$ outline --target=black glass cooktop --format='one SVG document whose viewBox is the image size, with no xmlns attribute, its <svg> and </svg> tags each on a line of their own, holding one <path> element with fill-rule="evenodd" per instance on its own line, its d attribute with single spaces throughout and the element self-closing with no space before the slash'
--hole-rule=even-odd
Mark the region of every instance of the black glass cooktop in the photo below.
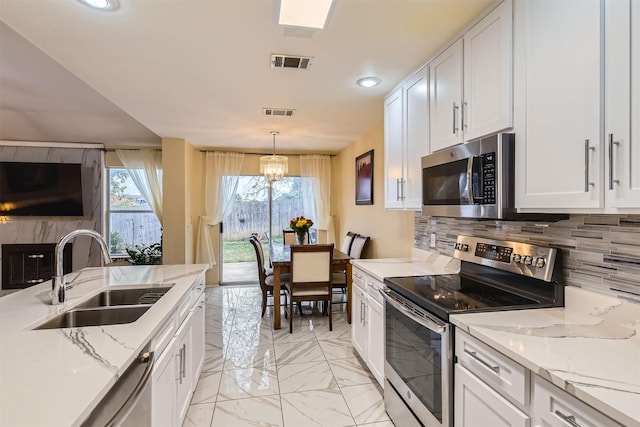
<svg viewBox="0 0 640 427">
<path fill-rule="evenodd" d="M 451 275 L 401 277 L 386 278 L 385 283 L 390 289 L 400 294 L 419 306 L 435 314 L 447 321 L 450 314 L 466 311 L 479 311 L 520 308 L 527 306 L 538 306 L 540 302 L 482 282 L 477 279 L 457 274 Z"/>
</svg>

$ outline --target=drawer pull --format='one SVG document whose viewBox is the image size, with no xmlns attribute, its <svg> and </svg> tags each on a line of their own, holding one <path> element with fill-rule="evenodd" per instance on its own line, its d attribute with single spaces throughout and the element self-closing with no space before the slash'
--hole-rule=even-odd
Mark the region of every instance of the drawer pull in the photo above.
<svg viewBox="0 0 640 427">
<path fill-rule="evenodd" d="M 30 254 L 32 255 L 28 255 L 27 258 L 34 259 L 42 259 L 44 258 L 44 254 Z"/>
<path fill-rule="evenodd" d="M 27 283 L 32 284 L 36 284 L 44 282 L 44 279 L 34 279 L 32 280 L 28 280 Z"/>
<path fill-rule="evenodd" d="M 498 374 L 500 370 L 500 366 L 493 366 L 484 360 L 477 356 L 477 352 L 475 351 L 470 351 L 466 349 L 463 351 L 468 354 L 477 361 L 491 370 Z"/>
<path fill-rule="evenodd" d="M 577 423 L 575 419 L 575 416 L 571 415 L 566 415 L 559 411 L 560 410 L 555 410 L 555 414 L 568 424 L 573 427 L 582 427 Z"/>
</svg>

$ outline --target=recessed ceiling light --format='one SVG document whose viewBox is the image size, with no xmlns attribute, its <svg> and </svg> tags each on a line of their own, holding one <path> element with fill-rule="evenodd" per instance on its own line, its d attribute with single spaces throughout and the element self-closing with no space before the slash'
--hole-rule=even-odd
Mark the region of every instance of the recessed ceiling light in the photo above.
<svg viewBox="0 0 640 427">
<path fill-rule="evenodd" d="M 280 0 L 279 25 L 285 25 L 312 28 L 323 29 L 333 0 L 308 0 L 304 1 L 296 0 Z"/>
<path fill-rule="evenodd" d="M 108 11 L 116 10 L 119 6 L 118 0 L 78 0 L 82 3 L 90 7 L 101 10 Z"/>
<path fill-rule="evenodd" d="M 381 79 L 380 78 L 368 76 L 369 77 L 364 77 L 357 80 L 358 85 L 363 87 L 368 88 L 376 86 L 381 83 Z"/>
</svg>

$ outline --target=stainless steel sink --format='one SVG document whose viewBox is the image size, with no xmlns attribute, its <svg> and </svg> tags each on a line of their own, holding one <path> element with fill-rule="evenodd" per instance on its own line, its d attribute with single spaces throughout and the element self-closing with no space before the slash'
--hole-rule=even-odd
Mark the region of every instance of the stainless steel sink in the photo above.
<svg viewBox="0 0 640 427">
<path fill-rule="evenodd" d="M 75 306 L 74 308 L 90 308 L 103 307 L 120 306 L 148 304 L 152 304 L 158 301 L 172 287 L 155 287 L 151 288 L 142 288 L 120 289 L 107 290 L 102 292 Z"/>
<path fill-rule="evenodd" d="M 87 309 L 74 309 L 61 314 L 35 328 L 36 330 L 45 329 L 67 328 L 108 325 L 132 323 L 141 317 L 151 306 L 149 305 L 138 305 L 134 306 L 127 306 Z"/>
</svg>

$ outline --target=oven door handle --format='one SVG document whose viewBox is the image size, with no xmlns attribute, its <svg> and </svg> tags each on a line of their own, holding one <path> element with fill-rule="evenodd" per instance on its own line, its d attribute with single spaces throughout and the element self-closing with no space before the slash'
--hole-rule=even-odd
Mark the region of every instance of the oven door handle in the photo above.
<svg viewBox="0 0 640 427">
<path fill-rule="evenodd" d="M 408 309 L 404 306 L 396 301 L 388 295 L 388 290 L 379 289 L 378 291 L 384 299 L 386 301 L 395 308 L 402 312 L 406 316 L 417 323 L 441 335 L 446 332 L 446 324 L 438 319 L 426 318 L 419 317 L 415 315 L 412 311 Z"/>
</svg>

